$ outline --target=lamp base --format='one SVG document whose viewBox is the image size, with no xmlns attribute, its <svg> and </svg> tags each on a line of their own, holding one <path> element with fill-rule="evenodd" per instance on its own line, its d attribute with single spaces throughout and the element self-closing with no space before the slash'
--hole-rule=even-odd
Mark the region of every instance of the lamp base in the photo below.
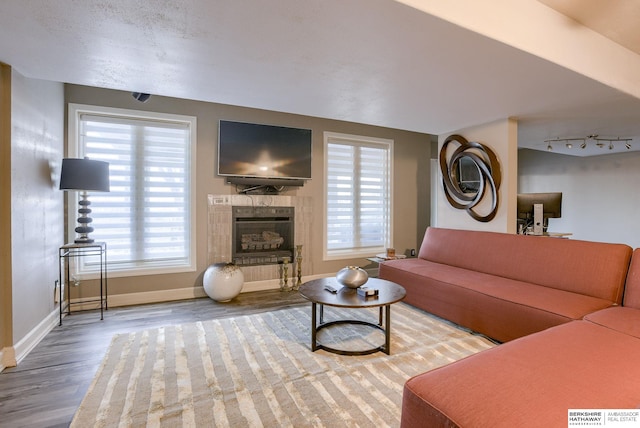
<svg viewBox="0 0 640 428">
<path fill-rule="evenodd" d="M 88 196 L 86 191 L 81 192 L 81 199 L 79 202 L 80 207 L 78 210 L 79 216 L 77 220 L 79 226 L 75 228 L 75 232 L 80 235 L 73 241 L 77 244 L 89 244 L 94 242 L 94 239 L 88 237 L 89 233 L 93 232 L 94 228 L 90 226 L 93 220 L 89 215 L 92 211 L 89 207 L 92 203 L 88 200 Z"/>
<path fill-rule="evenodd" d="M 81 237 L 80 237 L 76 239 L 75 238 L 74 243 L 79 244 L 87 244 L 94 243 L 94 239 L 86 237 L 87 238 Z"/>
</svg>

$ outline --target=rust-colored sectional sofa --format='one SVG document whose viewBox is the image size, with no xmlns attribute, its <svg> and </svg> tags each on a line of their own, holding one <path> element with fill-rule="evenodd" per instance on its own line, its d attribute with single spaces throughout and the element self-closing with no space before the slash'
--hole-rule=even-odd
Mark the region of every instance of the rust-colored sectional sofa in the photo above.
<svg viewBox="0 0 640 428">
<path fill-rule="evenodd" d="M 402 408 L 402 427 L 567 427 L 569 409 L 640 408 L 640 251 L 624 245 L 484 232 L 429 228 L 426 234 L 418 258 L 384 262 L 380 267 L 380 277 L 400 283 L 407 289 L 406 302 L 505 343 L 492 349 L 409 379 L 405 384 Z"/>
</svg>

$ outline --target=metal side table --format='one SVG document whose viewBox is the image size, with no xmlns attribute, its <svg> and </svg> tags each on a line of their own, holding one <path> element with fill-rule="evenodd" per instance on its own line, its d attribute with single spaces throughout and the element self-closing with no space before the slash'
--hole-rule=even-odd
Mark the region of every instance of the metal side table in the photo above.
<svg viewBox="0 0 640 428">
<path fill-rule="evenodd" d="M 63 284 L 66 289 L 67 303 L 66 309 L 68 315 L 71 314 L 71 306 L 95 302 L 98 302 L 100 307 L 100 319 L 104 320 L 104 310 L 108 310 L 107 298 L 108 294 L 107 281 L 107 246 L 105 242 L 95 242 L 86 244 L 70 243 L 64 245 L 59 248 L 59 298 L 60 316 L 59 325 L 62 325 L 63 312 Z M 99 274 L 100 286 L 100 297 L 71 302 L 70 295 L 70 260 L 76 258 L 88 256 L 99 256 L 100 264 Z M 62 281 L 64 270 L 64 284 Z"/>
</svg>

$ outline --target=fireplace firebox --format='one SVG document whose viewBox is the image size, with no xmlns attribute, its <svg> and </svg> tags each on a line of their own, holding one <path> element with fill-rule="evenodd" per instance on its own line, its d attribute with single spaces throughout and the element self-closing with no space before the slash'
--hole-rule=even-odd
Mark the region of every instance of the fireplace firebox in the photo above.
<svg viewBox="0 0 640 428">
<path fill-rule="evenodd" d="M 283 257 L 288 257 L 292 262 L 294 249 L 294 207 L 265 207 L 233 206 L 232 211 L 232 261 L 239 266 L 275 264 L 282 262 Z"/>
</svg>

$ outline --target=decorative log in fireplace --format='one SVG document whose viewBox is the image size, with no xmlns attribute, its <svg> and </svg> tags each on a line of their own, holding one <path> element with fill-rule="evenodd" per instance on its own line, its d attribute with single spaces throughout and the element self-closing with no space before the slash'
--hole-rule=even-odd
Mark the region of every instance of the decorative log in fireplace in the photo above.
<svg viewBox="0 0 640 428">
<path fill-rule="evenodd" d="M 274 264 L 281 262 L 283 257 L 289 257 L 292 261 L 294 253 L 294 207 L 263 207 L 233 206 L 232 211 L 232 260 L 238 266 Z"/>
</svg>

